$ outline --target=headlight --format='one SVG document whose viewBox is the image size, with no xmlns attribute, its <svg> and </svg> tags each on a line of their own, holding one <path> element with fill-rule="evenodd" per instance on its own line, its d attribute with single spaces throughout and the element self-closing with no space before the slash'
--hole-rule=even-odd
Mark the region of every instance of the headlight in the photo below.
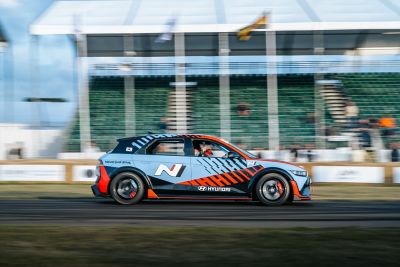
<svg viewBox="0 0 400 267">
<path fill-rule="evenodd" d="M 297 170 L 291 170 L 292 173 L 297 176 L 301 176 L 306 177 L 307 175 L 307 171 Z"/>
</svg>

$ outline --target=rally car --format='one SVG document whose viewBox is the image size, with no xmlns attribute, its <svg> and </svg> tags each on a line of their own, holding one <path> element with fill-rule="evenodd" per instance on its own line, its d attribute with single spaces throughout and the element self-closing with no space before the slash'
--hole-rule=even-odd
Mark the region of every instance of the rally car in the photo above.
<svg viewBox="0 0 400 267">
<path fill-rule="evenodd" d="M 228 142 L 213 136 L 190 134 L 183 135 L 171 134 L 150 134 L 145 136 L 118 139 L 118 144 L 114 149 L 100 158 L 97 168 L 97 181 L 91 188 L 95 196 L 111 197 L 120 204 L 135 204 L 144 199 L 182 199 L 213 200 L 230 200 L 259 201 L 266 205 L 280 205 L 297 200 L 310 200 L 310 187 L 311 181 L 304 169 L 295 165 L 280 161 L 260 159 L 243 149 Z"/>
</svg>

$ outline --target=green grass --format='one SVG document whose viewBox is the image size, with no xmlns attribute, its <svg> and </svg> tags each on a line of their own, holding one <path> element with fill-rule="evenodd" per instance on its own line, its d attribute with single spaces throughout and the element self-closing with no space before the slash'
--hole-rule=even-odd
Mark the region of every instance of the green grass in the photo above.
<svg viewBox="0 0 400 267">
<path fill-rule="evenodd" d="M 0 199 L 29 199 L 52 198 L 88 198 L 93 197 L 90 187 L 90 184 L 48 184 L 26 183 L 0 183 Z M 316 185 L 312 187 L 312 196 L 314 200 L 383 200 L 400 200 L 400 186 L 368 185 Z"/>
<path fill-rule="evenodd" d="M 399 259 L 400 229 L 362 229 L 358 228 L 306 229 L 261 229 L 201 228 L 142 228 L 125 226 L 121 227 L 31 227 L 1 226 L 0 231 L 0 266 L 55 266 L 59 267 L 68 266 L 190 266 L 342 266 L 398 266 Z"/>
<path fill-rule="evenodd" d="M 41 184 L 35 183 L 0 183 L 0 199 L 28 199 L 51 198 L 74 198 L 91 197 L 93 196 L 89 184 L 55 184 L 45 183 Z"/>
</svg>

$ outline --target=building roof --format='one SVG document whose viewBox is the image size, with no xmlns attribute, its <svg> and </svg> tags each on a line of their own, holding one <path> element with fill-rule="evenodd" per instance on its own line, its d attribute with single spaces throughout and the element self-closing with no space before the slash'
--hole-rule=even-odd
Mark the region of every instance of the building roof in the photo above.
<svg viewBox="0 0 400 267">
<path fill-rule="evenodd" d="M 90 34 L 152 33 L 157 33 L 165 31 L 165 24 L 172 16 L 177 18 L 176 32 L 232 32 L 252 22 L 265 11 L 271 12 L 271 21 L 270 28 L 277 31 L 300 30 L 337 30 L 360 29 L 400 29 L 400 2 L 395 0 L 278 0 L 189 0 L 115 0 L 77 1 L 55 1 L 31 26 L 31 33 L 39 35 L 50 34 L 73 34 L 78 27 L 80 32 Z M 75 22 L 79 20 L 79 25 Z"/>
</svg>

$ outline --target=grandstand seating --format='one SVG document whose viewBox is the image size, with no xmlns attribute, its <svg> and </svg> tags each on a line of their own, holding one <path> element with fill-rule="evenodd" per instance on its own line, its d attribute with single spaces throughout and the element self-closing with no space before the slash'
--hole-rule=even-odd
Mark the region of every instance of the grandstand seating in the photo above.
<svg viewBox="0 0 400 267">
<path fill-rule="evenodd" d="M 293 144 L 305 144 L 314 142 L 315 130 L 315 125 L 311 123 L 307 123 L 307 116 L 313 114 L 315 110 L 314 95 L 314 83 L 313 76 L 309 75 L 305 75 L 303 76 L 280 76 L 278 79 L 278 91 L 280 134 L 280 143 L 285 146 Z"/>
<path fill-rule="evenodd" d="M 136 120 L 136 135 L 144 135 L 150 132 L 160 133 L 160 128 L 161 118 L 167 117 L 168 105 L 168 95 L 172 88 L 166 87 L 150 87 L 144 84 L 142 85 L 137 81 L 135 89 L 135 98 Z"/>
<path fill-rule="evenodd" d="M 243 77 L 231 77 L 230 81 L 231 105 L 231 141 L 238 144 L 242 144 L 250 148 L 266 148 L 268 141 L 267 93 L 265 77 Z M 305 145 L 315 143 L 315 125 L 307 122 L 307 116 L 314 114 L 314 75 L 280 75 L 278 80 L 279 120 L 281 144 L 287 146 L 293 144 Z M 103 151 L 108 150 L 113 144 L 117 138 L 126 136 L 125 127 L 125 111 L 124 82 L 123 78 L 95 78 L 90 83 L 90 101 L 91 135 L 93 139 Z M 400 123 L 400 74 L 329 74 L 324 78 L 342 80 L 346 95 L 352 99 L 359 107 L 361 116 L 378 118 L 386 114 L 394 115 Z M 168 97 L 171 91 L 168 79 L 158 79 L 155 83 L 153 78 L 135 80 L 135 91 L 136 135 L 145 135 L 148 131 L 160 132 L 160 119 L 168 116 Z M 217 77 L 188 77 L 188 81 L 192 80 L 198 83 L 196 87 L 188 89 L 191 111 L 189 120 L 192 132 L 197 133 L 221 136 L 220 127 L 219 82 Z M 66 141 L 65 151 L 79 151 L 79 120 L 76 114 Z M 247 116 L 240 115 L 237 109 L 241 102 L 247 103 L 251 112 Z M 332 117 L 327 113 L 326 120 L 328 125 L 334 123 Z"/>
<path fill-rule="evenodd" d="M 265 148 L 268 141 L 268 113 L 267 96 L 266 81 L 265 77 L 238 77 L 231 79 L 231 139 L 233 143 L 241 144 L 249 148 Z M 240 115 L 238 111 L 238 105 L 241 103 L 247 103 L 251 113 L 247 116 Z"/>
<path fill-rule="evenodd" d="M 361 118 L 371 118 L 378 119 L 386 115 L 393 116 L 397 120 L 397 126 L 400 122 L 400 73 L 365 73 L 363 74 L 339 74 L 333 75 L 334 78 L 342 81 L 345 92 L 352 101 L 355 102 L 359 109 L 359 114 Z M 400 140 L 397 134 L 396 140 Z"/>
<path fill-rule="evenodd" d="M 106 151 L 113 147 L 117 138 L 126 137 L 125 126 L 125 112 L 124 81 L 122 78 L 96 78 L 91 81 L 89 95 L 90 113 L 91 139 L 97 144 L 102 151 Z M 149 131 L 160 132 L 160 119 L 166 116 L 167 106 L 167 97 L 170 89 L 168 87 L 158 88 L 149 88 L 150 85 L 144 81 L 137 81 L 135 91 L 136 131 L 137 135 L 147 134 Z M 68 133 L 68 138 L 65 143 L 64 150 L 69 151 L 80 151 L 80 137 L 78 113 L 77 113 Z"/>
<path fill-rule="evenodd" d="M 378 118 L 386 114 L 394 116 L 400 119 L 400 74 L 392 73 L 383 74 L 378 73 L 374 74 L 338 74 L 334 75 L 335 79 L 341 80 L 344 86 L 344 89 L 347 95 L 359 106 L 360 116 Z"/>
<path fill-rule="evenodd" d="M 200 86 L 191 90 L 192 114 L 192 132 L 194 133 L 215 135 L 220 136 L 219 94 L 218 87 L 212 86 L 213 87 L 205 86 Z"/>
</svg>

